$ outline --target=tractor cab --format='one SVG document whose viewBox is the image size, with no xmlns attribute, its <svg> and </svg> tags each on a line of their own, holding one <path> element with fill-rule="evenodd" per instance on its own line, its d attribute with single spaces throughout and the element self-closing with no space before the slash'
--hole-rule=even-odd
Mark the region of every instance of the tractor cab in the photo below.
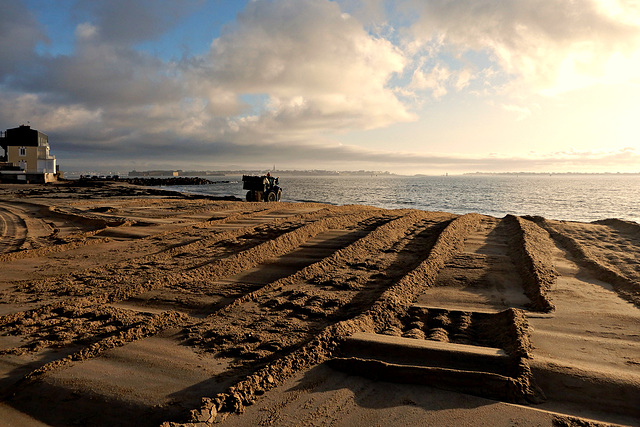
<svg viewBox="0 0 640 427">
<path fill-rule="evenodd" d="M 246 195 L 246 200 L 252 202 L 262 201 L 269 202 L 275 202 L 281 200 L 282 189 L 279 186 L 279 178 L 274 178 L 269 174 L 260 176 L 243 175 L 242 179 L 243 183 L 243 189 L 248 191 Z"/>
</svg>

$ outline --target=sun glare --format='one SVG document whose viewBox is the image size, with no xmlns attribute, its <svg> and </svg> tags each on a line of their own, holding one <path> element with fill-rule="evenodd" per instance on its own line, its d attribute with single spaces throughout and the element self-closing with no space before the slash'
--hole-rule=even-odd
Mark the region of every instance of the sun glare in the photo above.
<svg viewBox="0 0 640 427">
<path fill-rule="evenodd" d="M 640 116 L 640 106 L 637 102 L 638 96 L 640 96 L 640 87 L 635 87 L 635 91 L 628 97 L 626 103 L 621 103 L 622 107 L 618 110 L 616 120 L 617 124 L 615 127 L 617 133 L 616 138 L 617 146 L 628 146 L 640 151 L 640 136 L 638 133 L 638 119 Z"/>
</svg>

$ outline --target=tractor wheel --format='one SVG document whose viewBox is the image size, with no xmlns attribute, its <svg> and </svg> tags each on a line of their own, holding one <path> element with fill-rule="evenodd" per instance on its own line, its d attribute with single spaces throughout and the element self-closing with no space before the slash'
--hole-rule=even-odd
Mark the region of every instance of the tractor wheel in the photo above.
<svg viewBox="0 0 640 427">
<path fill-rule="evenodd" d="M 252 202 L 255 201 L 253 191 L 248 191 L 246 195 L 246 199 L 248 202 Z"/>
<path fill-rule="evenodd" d="M 277 201 L 277 194 L 273 191 L 269 191 L 267 195 L 267 201 L 269 202 L 273 202 Z"/>
<path fill-rule="evenodd" d="M 280 189 L 278 189 L 277 194 L 277 200 L 278 202 L 281 201 L 282 190 Z"/>
</svg>

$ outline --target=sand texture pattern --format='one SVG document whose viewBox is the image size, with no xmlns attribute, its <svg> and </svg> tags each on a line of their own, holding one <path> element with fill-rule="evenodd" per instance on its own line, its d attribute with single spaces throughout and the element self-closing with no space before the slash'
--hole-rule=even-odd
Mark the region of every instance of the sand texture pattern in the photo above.
<svg viewBox="0 0 640 427">
<path fill-rule="evenodd" d="M 6 425 L 91 426 L 336 425 L 640 425 L 640 225 L 613 219 L 589 223 L 553 221 L 538 217 L 467 215 L 411 210 L 389 210 L 357 205 L 335 206 L 312 203 L 266 203 L 188 195 L 117 182 L 63 183 L 52 185 L 0 185 L 0 421 Z"/>
</svg>

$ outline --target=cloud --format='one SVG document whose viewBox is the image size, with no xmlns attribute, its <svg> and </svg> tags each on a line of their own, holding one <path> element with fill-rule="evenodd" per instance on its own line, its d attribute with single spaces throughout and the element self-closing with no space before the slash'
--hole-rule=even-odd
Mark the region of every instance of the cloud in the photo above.
<svg viewBox="0 0 640 427">
<path fill-rule="evenodd" d="M 530 108 L 529 107 L 510 104 L 502 104 L 502 108 L 508 111 L 516 113 L 518 115 L 517 120 L 520 121 L 525 119 L 530 116 L 531 116 L 532 112 Z"/>
<path fill-rule="evenodd" d="M 104 42 L 123 45 L 128 45 L 154 39 L 160 36 L 180 22 L 181 17 L 193 12 L 202 2 L 201 0 L 76 0 L 75 8 L 76 12 L 83 11 L 89 14 L 93 28 L 97 30 L 96 34 Z"/>
<path fill-rule="evenodd" d="M 180 168 L 186 170 L 212 169 L 212 165 L 223 165 L 237 164 L 255 168 L 267 168 L 276 163 L 279 169 L 313 169 L 319 167 L 338 170 L 355 169 L 388 170 L 400 174 L 423 173 L 456 173 L 474 171 L 497 172 L 501 171 L 610 172 L 622 171 L 639 172 L 640 154 L 637 149 L 629 148 L 607 151 L 589 151 L 534 153 L 524 156 L 511 156 L 497 155 L 475 156 L 425 154 L 387 150 L 376 150 L 333 143 L 329 141 L 302 144 L 294 142 L 265 145 L 259 142 L 240 144 L 222 141 L 212 144 L 207 141 L 179 140 L 174 135 L 156 134 L 154 138 L 147 155 L 143 157 L 135 156 L 136 151 L 142 149 L 133 136 L 124 137 L 124 148 L 116 152 L 104 147 L 95 147 L 93 155 L 87 153 L 79 154 L 84 170 L 91 167 L 108 167 L 113 170 L 124 171 L 145 165 L 150 169 L 164 164 L 166 168 Z M 97 162 L 95 154 L 99 154 L 102 158 Z"/>
<path fill-rule="evenodd" d="M 136 50 L 130 46 L 111 43 L 100 37 L 101 28 L 87 22 L 80 22 L 75 29 L 76 44 L 73 54 L 52 56 L 33 56 L 20 72 L 13 75 L 11 89 L 40 94 L 42 98 L 62 104 L 81 104 L 90 109 L 138 105 L 161 104 L 174 101 L 189 95 L 184 92 L 184 85 L 180 78 L 180 68 L 177 63 L 165 62 L 151 55 Z"/>
<path fill-rule="evenodd" d="M 180 72 L 175 67 L 149 55 L 128 48 L 86 40 L 79 40 L 75 54 L 40 58 L 39 65 L 15 80 L 22 88 L 30 92 L 46 94 L 62 103 L 81 103 L 89 108 L 110 107 L 114 108 L 135 105 L 161 104 L 179 99 L 183 94 L 183 85 L 177 76 Z"/>
<path fill-rule="evenodd" d="M 401 51 L 388 41 L 369 34 L 357 20 L 343 13 L 337 3 L 319 0 L 252 1 L 238 17 L 237 24 L 231 27 L 218 39 L 213 42 L 200 75 L 212 86 L 230 88 L 238 93 L 267 94 L 270 102 L 260 124 L 281 131 L 288 129 L 343 129 L 350 128 L 369 129 L 415 118 L 395 95 L 388 83 L 394 74 L 403 71 L 406 61 Z"/>
<path fill-rule="evenodd" d="M 488 51 L 506 74 L 515 76 L 535 92 L 552 94 L 575 89 L 603 81 L 612 81 L 611 73 L 621 74 L 619 70 L 626 69 L 628 77 L 637 76 L 640 71 L 638 56 L 640 49 L 640 9 L 634 2 L 610 0 L 514 0 L 510 1 L 488 0 L 431 0 L 427 2 L 414 2 L 421 13 L 413 27 L 416 36 L 425 40 L 440 39 L 448 49 L 459 54 L 468 51 Z M 611 61 L 617 61 L 612 70 Z"/>
<path fill-rule="evenodd" d="M 23 118 L 28 118 L 42 128 L 48 131 L 59 132 L 70 132 L 77 129 L 83 132 L 87 132 L 85 135 L 95 135 L 98 128 L 94 127 L 99 123 L 101 113 L 98 111 L 90 111 L 80 105 L 62 105 L 58 104 L 50 105 L 41 99 L 38 95 L 32 94 L 10 93 L 5 93 L 0 100 L 0 109 L 2 121 L 6 122 L 23 123 Z M 88 132 L 93 127 L 93 132 Z"/>
<path fill-rule="evenodd" d="M 451 69 L 446 63 L 439 62 L 432 66 L 422 65 L 414 70 L 410 83 L 406 88 L 413 91 L 422 91 L 427 90 L 431 91 L 433 98 L 437 100 L 447 94 L 451 88 L 460 91 L 466 88 L 474 77 L 472 71 L 467 68 L 456 70 Z"/>
<path fill-rule="evenodd" d="M 410 88 L 421 90 L 427 89 L 431 90 L 434 98 L 437 99 L 441 97 L 447 93 L 447 83 L 450 79 L 452 73 L 446 65 L 442 64 L 438 64 L 428 71 L 421 69 L 416 69 L 413 74 Z"/>
<path fill-rule="evenodd" d="M 36 58 L 35 49 L 38 43 L 49 41 L 32 13 L 24 7 L 23 3 L 12 1 L 0 2 L 0 83 L 8 76 L 26 66 Z"/>
<path fill-rule="evenodd" d="M 248 2 L 246 8 L 213 39 L 207 53 L 171 60 L 150 50 L 149 46 L 161 48 L 166 31 L 201 5 L 201 0 L 126 1 L 122 0 L 78 0 L 79 9 L 69 18 L 75 24 L 73 52 L 56 55 L 37 54 L 38 43 L 48 42 L 42 26 L 21 2 L 0 2 L 0 123 L 9 128 L 27 121 L 50 135 L 55 155 L 76 159 L 86 164 L 125 159 L 190 164 L 262 161 L 279 164 L 289 158 L 295 164 L 373 164 L 391 168 L 461 168 L 486 169 L 520 165 L 564 167 L 569 162 L 586 162 L 637 159 L 637 152 L 544 156 L 524 158 L 495 155 L 486 157 L 440 156 L 389 150 L 369 150 L 365 135 L 360 147 L 336 144 L 336 140 L 354 133 L 417 120 L 425 99 L 434 99 L 427 107 L 436 109 L 437 102 L 458 91 L 486 97 L 491 85 L 514 81 L 535 91 L 551 93 L 601 82 L 627 81 L 639 77 L 638 22 L 629 3 L 608 1 L 621 7 L 618 11 L 591 0 L 514 0 L 510 2 L 483 0 L 431 0 L 427 2 L 409 0 L 421 13 L 410 18 L 405 8 L 396 22 L 388 2 L 353 0 L 257 0 Z M 493 102 L 523 119 L 537 110 L 525 97 Z M 413 137 L 415 150 L 424 150 L 432 143 L 427 135 Z"/>
<path fill-rule="evenodd" d="M 22 101 L 22 111 L 36 118 L 43 107 L 51 109 L 49 116 L 71 109 L 93 118 L 92 124 L 106 135 L 102 144 L 120 145 L 124 141 L 119 135 L 129 132 L 143 139 L 161 132 L 184 139 L 248 143 L 253 140 L 268 142 L 305 140 L 317 133 L 336 132 L 352 129 L 370 129 L 416 118 L 397 97 L 389 82 L 392 77 L 403 70 L 406 61 L 401 51 L 387 40 L 373 36 L 356 20 L 342 11 L 337 3 L 324 0 L 283 0 L 250 2 L 235 22 L 227 26 L 206 55 L 184 58 L 179 61 L 167 61 L 135 48 L 137 42 L 159 36 L 178 5 L 191 6 L 197 2 L 132 2 L 118 1 L 79 2 L 90 17 L 78 23 L 75 30 L 75 48 L 72 54 L 34 58 L 23 73 L 13 75 L 12 92 L 35 95 Z M 4 117 L 11 119 L 16 115 L 4 111 Z M 44 125 L 51 122 L 42 115 Z"/>
</svg>

